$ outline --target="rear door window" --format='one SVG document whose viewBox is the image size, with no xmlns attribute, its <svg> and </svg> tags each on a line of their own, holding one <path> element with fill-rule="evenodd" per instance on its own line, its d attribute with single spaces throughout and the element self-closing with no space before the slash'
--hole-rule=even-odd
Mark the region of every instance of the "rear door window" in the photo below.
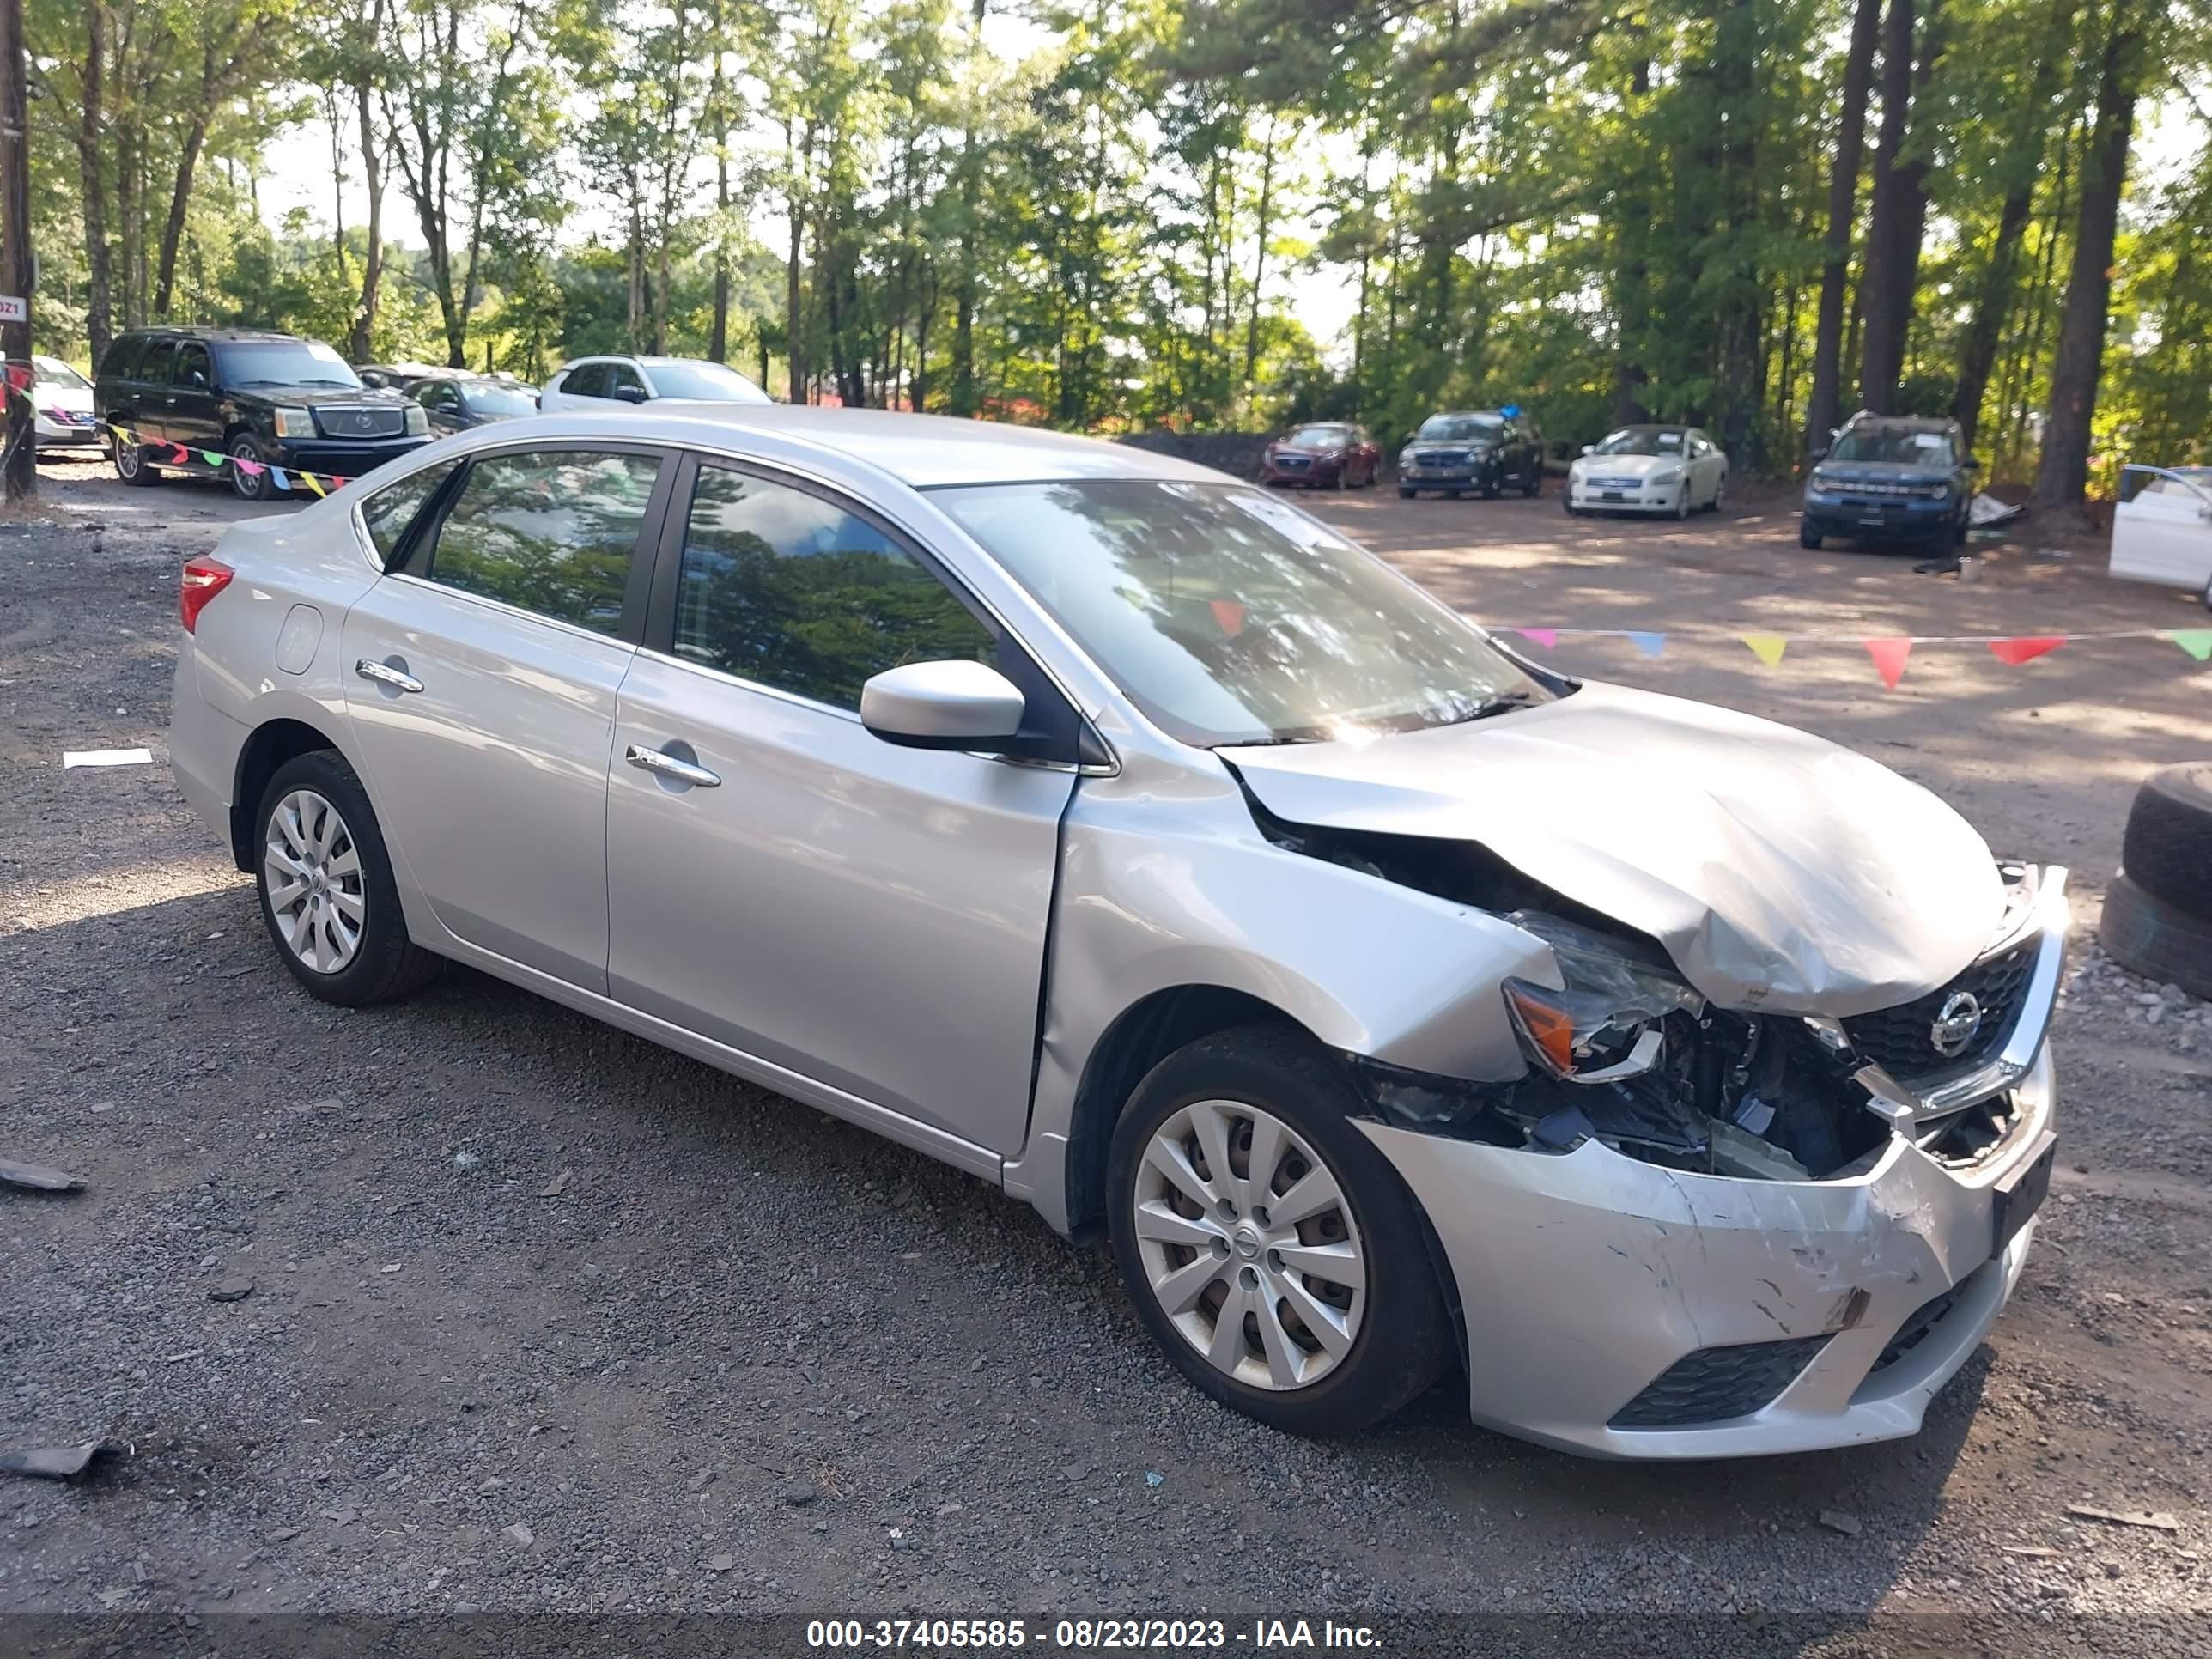
<svg viewBox="0 0 2212 1659">
<path fill-rule="evenodd" d="M 639 538 L 647 521 L 664 459 L 649 453 L 557 449 L 492 455 L 477 459 L 434 534 L 425 574 L 429 580 L 611 637 L 619 637 Z"/>
<path fill-rule="evenodd" d="M 128 380 L 133 377 L 146 342 L 144 336 L 125 336 L 112 344 L 99 372 L 101 379 Z"/>
<path fill-rule="evenodd" d="M 569 371 L 562 379 L 559 389 L 562 393 L 588 397 L 602 397 L 606 396 L 607 365 L 602 362 L 591 362 L 580 365 Z"/>
</svg>

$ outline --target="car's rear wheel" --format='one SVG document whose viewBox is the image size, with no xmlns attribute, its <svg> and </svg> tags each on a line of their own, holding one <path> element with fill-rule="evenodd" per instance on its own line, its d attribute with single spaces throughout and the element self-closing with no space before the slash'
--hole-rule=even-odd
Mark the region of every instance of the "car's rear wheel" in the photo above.
<svg viewBox="0 0 2212 1659">
<path fill-rule="evenodd" d="M 1451 1353 L 1449 1321 L 1413 1202 L 1387 1160 L 1351 1122 L 1358 1103 L 1340 1066 L 1307 1037 L 1276 1027 L 1249 1026 L 1200 1040 L 1162 1060 L 1137 1088 L 1116 1127 L 1109 1160 L 1110 1223 L 1116 1260 L 1145 1324 L 1184 1376 L 1212 1397 L 1276 1428 L 1306 1434 L 1354 1432 L 1389 1416 L 1434 1382 Z"/>
<path fill-rule="evenodd" d="M 143 446 L 124 441 L 120 437 L 111 433 L 109 445 L 111 459 L 120 480 L 127 485 L 143 487 L 158 484 L 161 480 L 161 471 L 146 459 Z"/>
<path fill-rule="evenodd" d="M 341 754 L 325 749 L 298 756 L 278 768 L 263 793 L 258 818 L 257 887 L 265 926 L 288 969 L 313 996 L 341 1006 L 362 1006 L 405 994 L 425 984 L 442 966 L 441 957 L 416 945 L 409 937 L 380 829 L 358 778 Z"/>
<path fill-rule="evenodd" d="M 238 496 L 247 501 L 262 501 L 273 498 L 277 489 L 258 441 L 249 434 L 238 434 L 232 439 L 228 452 L 231 459 L 228 470 L 232 487 Z"/>
<path fill-rule="evenodd" d="M 1533 497 L 1540 492 L 1542 482 L 1542 473 L 1540 465 L 1532 465 L 1523 482 L 1524 495 Z"/>
<path fill-rule="evenodd" d="M 1710 510 L 1717 514 L 1723 510 L 1727 483 L 1726 474 L 1723 473 L 1717 478 L 1711 500 L 1709 504 Z"/>
</svg>

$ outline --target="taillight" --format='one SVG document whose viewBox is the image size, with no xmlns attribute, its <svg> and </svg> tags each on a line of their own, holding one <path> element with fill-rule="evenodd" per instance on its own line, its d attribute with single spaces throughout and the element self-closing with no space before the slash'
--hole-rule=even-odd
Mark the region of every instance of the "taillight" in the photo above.
<svg viewBox="0 0 2212 1659">
<path fill-rule="evenodd" d="M 235 574 L 231 567 L 212 557 L 198 557 L 187 562 L 183 568 L 180 587 L 179 607 L 181 621 L 187 633 L 195 633 L 198 616 L 209 602 L 228 585 Z"/>
</svg>

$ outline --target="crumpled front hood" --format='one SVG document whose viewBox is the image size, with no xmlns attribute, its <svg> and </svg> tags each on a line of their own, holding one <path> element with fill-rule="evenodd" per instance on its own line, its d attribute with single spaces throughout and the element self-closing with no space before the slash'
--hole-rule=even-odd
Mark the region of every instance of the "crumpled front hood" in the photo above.
<svg viewBox="0 0 2212 1659">
<path fill-rule="evenodd" d="M 1692 986 L 1723 1007 L 1845 1017 L 1910 1001 L 1954 977 L 1992 941 L 2004 915 L 2003 883 L 1979 834 L 1931 793 L 1849 750 L 1789 727 L 1707 705 L 1608 685 L 1586 684 L 1569 696 L 1528 710 L 1372 740 L 1220 750 L 1267 811 L 1294 824 L 1476 842 L 1534 880 L 1660 942 Z"/>
</svg>

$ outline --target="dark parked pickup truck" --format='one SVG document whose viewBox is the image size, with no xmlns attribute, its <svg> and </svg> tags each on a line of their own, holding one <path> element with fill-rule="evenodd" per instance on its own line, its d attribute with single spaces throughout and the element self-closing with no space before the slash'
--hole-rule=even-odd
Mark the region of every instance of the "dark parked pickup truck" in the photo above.
<svg viewBox="0 0 2212 1659">
<path fill-rule="evenodd" d="M 191 452 L 181 471 L 207 471 L 204 453 L 227 456 L 220 469 L 242 498 L 264 501 L 280 488 L 270 467 L 351 477 L 414 450 L 429 440 L 426 410 L 398 392 L 365 387 L 339 355 L 326 344 L 280 333 L 246 330 L 166 327 L 130 331 L 116 338 L 99 367 L 94 398 L 118 476 L 132 485 L 158 483 L 163 466 L 176 466 L 171 445 Z M 113 434 L 118 425 L 138 436 L 139 443 L 125 443 Z"/>
</svg>

